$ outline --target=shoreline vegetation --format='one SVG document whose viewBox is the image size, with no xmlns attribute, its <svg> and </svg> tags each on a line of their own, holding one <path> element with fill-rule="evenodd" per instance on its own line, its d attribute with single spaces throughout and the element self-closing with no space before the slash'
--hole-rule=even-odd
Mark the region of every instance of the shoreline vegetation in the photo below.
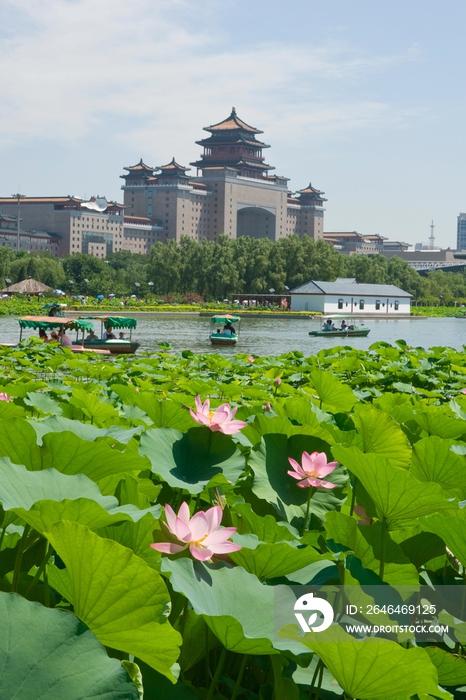
<svg viewBox="0 0 466 700">
<path fill-rule="evenodd" d="M 296 311 L 275 307 L 265 307 L 261 306 L 245 308 L 234 304 L 220 302 L 214 303 L 168 303 L 154 296 L 153 300 L 149 299 L 127 300 L 124 303 L 123 298 L 105 299 L 100 302 L 95 298 L 88 297 L 86 304 L 81 304 L 80 300 L 67 297 L 58 297 L 54 295 L 45 296 L 38 299 L 33 297 L 28 301 L 25 295 L 18 295 L 8 299 L 0 300 L 0 317 L 5 316 L 45 315 L 44 305 L 54 300 L 67 305 L 63 313 L 81 313 L 85 315 L 94 314 L 99 315 L 108 313 L 115 315 L 133 313 L 188 314 L 209 315 L 228 311 L 245 317 L 249 316 L 253 317 L 274 316 L 284 318 L 301 317 L 305 318 L 322 316 L 321 312 L 311 311 Z M 411 317 L 445 317 L 466 316 L 466 308 L 459 306 L 411 306 Z M 385 318 L 374 314 L 370 318 Z M 369 318 L 367 315 L 360 318 Z"/>
</svg>

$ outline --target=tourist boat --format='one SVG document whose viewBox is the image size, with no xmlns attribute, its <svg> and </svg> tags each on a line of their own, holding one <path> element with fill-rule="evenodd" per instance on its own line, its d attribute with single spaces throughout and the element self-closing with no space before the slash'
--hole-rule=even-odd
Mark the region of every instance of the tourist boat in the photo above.
<svg viewBox="0 0 466 700">
<path fill-rule="evenodd" d="M 240 317 L 227 314 L 215 315 L 211 317 L 211 327 L 210 340 L 213 345 L 231 346 L 237 344 L 239 337 L 239 327 Z M 232 325 L 238 323 L 238 328 L 234 328 L 234 332 L 225 329 L 225 325 Z M 224 328 L 219 327 L 224 325 Z"/>
<path fill-rule="evenodd" d="M 19 343 L 22 339 L 23 329 L 29 329 L 49 331 L 57 329 L 76 330 L 77 334 L 76 339 L 70 348 L 74 352 L 83 352 L 86 350 L 91 350 L 106 355 L 110 354 L 108 350 L 97 348 L 89 348 L 84 346 L 84 336 L 85 332 L 93 331 L 93 323 L 84 319 L 77 319 L 62 317 L 36 316 L 26 316 L 18 319 L 20 330 L 20 334 Z M 82 341 L 79 340 L 79 333 L 82 332 Z"/>
<path fill-rule="evenodd" d="M 345 316 L 332 315 L 324 319 L 326 323 L 335 321 L 340 323 L 349 319 L 346 328 L 336 327 L 335 330 L 325 328 L 325 323 L 323 329 L 317 330 L 309 331 L 309 336 L 328 337 L 367 337 L 370 331 L 370 328 L 365 328 L 363 323 L 360 325 L 356 325 L 356 319 Z"/>
<path fill-rule="evenodd" d="M 85 321 L 95 320 L 101 322 L 101 329 L 100 338 L 92 340 L 84 339 L 83 344 L 86 349 L 98 349 L 107 350 L 112 354 L 134 354 L 141 343 L 132 340 L 132 330 L 136 328 L 137 324 L 137 320 L 133 318 L 117 316 L 86 316 L 79 319 Z M 105 329 L 110 326 L 114 332 L 123 329 L 129 329 L 130 333 L 129 339 L 118 338 L 104 341 L 103 337 Z"/>
</svg>

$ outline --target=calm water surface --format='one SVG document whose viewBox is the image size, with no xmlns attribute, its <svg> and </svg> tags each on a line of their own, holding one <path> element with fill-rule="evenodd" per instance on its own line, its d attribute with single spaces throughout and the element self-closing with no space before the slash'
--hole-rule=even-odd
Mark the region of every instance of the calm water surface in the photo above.
<svg viewBox="0 0 466 700">
<path fill-rule="evenodd" d="M 291 350 L 298 350 L 306 354 L 313 354 L 321 349 L 344 344 L 360 349 L 367 349 L 372 343 L 381 340 L 391 343 L 403 338 L 409 345 L 428 348 L 437 345 L 446 345 L 461 350 L 466 341 L 466 319 L 444 318 L 393 320 L 368 320 L 364 322 L 366 327 L 370 328 L 370 335 L 365 338 L 331 338 L 309 337 L 308 331 L 321 328 L 322 321 L 270 318 L 264 319 L 242 318 L 240 332 L 240 340 L 237 346 L 227 347 L 212 346 L 209 341 L 210 321 L 205 317 L 167 317 L 149 316 L 138 320 L 138 326 L 132 337 L 141 343 L 141 349 L 148 351 L 156 351 L 158 342 L 169 342 L 173 351 L 189 349 L 195 352 L 220 352 L 226 355 L 232 355 L 238 353 L 248 353 L 260 355 L 278 355 Z M 19 338 L 19 328 L 16 318 L 0 318 L 0 342 L 15 343 Z M 96 333 L 100 335 L 100 322 L 94 322 Z M 37 332 L 26 331 L 22 336 L 37 335 Z M 73 340 L 75 334 L 71 333 Z"/>
</svg>

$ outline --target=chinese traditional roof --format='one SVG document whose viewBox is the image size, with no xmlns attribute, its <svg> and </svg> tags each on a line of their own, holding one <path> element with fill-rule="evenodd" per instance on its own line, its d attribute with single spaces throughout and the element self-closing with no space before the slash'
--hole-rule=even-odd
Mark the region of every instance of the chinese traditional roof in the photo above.
<svg viewBox="0 0 466 700">
<path fill-rule="evenodd" d="M 144 163 L 142 157 L 139 162 L 133 166 L 124 167 L 124 170 L 126 170 L 132 174 L 153 174 L 154 168 L 149 166 Z M 121 176 L 124 177 L 126 176 Z"/>
<path fill-rule="evenodd" d="M 241 133 L 229 132 L 231 133 L 216 133 L 202 140 L 196 141 L 196 144 L 203 146 L 207 146 L 223 144 L 230 146 L 233 145 L 243 145 L 260 149 L 265 148 L 270 148 L 270 145 L 264 143 L 253 138 L 244 137 Z"/>
<path fill-rule="evenodd" d="M 176 162 L 175 157 L 173 157 L 171 161 L 167 165 L 159 166 L 155 169 L 161 170 L 163 174 L 167 174 L 173 172 L 177 172 L 181 171 L 186 172 L 191 169 L 183 166 Z"/>
<path fill-rule="evenodd" d="M 247 124 L 238 117 L 236 111 L 235 107 L 232 107 L 232 111 L 229 117 L 221 122 L 204 128 L 204 130 L 212 133 L 216 132 L 236 130 L 248 132 L 254 134 L 264 133 L 263 132 Z"/>
<path fill-rule="evenodd" d="M 80 203 L 84 200 L 71 196 L 62 196 L 60 197 L 25 197 L 21 198 L 21 205 L 31 203 L 40 203 L 61 204 L 65 204 L 70 202 L 75 203 Z M 0 203 L 5 204 L 17 203 L 17 197 L 4 197 L 0 199 Z"/>
<path fill-rule="evenodd" d="M 302 190 L 299 190 L 298 193 L 302 195 L 312 195 L 319 196 L 319 197 L 325 193 L 321 191 L 320 191 L 313 187 L 311 183 L 309 183 L 309 186 Z"/>
</svg>

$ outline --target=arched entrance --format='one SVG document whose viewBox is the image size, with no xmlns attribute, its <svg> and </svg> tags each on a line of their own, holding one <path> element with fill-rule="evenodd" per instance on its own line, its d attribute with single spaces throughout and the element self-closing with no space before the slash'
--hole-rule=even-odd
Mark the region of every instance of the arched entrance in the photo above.
<svg viewBox="0 0 466 700">
<path fill-rule="evenodd" d="M 248 236 L 252 238 L 268 238 L 275 241 L 276 216 L 268 210 L 257 207 L 244 207 L 239 210 L 237 214 L 237 237 L 244 236 Z"/>
</svg>

